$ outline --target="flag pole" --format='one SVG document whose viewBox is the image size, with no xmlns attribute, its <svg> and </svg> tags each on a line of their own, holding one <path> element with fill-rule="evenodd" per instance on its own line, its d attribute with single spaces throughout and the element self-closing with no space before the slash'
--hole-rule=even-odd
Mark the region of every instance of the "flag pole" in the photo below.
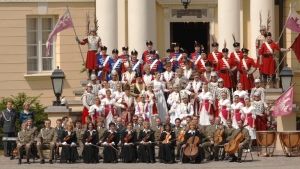
<svg viewBox="0 0 300 169">
<path fill-rule="evenodd" d="M 78 37 L 73 23 L 70 11 L 69 12 L 68 4 L 66 4 L 67 9 L 70 15 L 70 18 L 73 25 L 73 29 L 76 37 Z M 84 64 L 85 63 L 81 48 L 79 43 L 77 43 L 79 48 L 83 63 Z"/>
<path fill-rule="evenodd" d="M 288 17 L 287 16 L 286 22 L 283 29 L 282 30 L 280 35 L 276 43 L 278 44 L 280 39 L 281 39 L 282 36 L 287 24 L 287 20 L 288 20 L 292 12 L 292 9 L 295 7 L 296 3 L 297 2 L 295 2 L 292 7 Z"/>
</svg>

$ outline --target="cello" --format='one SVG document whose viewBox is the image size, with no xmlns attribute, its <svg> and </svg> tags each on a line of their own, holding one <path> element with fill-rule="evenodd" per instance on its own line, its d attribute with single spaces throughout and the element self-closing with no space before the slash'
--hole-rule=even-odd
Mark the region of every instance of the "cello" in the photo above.
<svg viewBox="0 0 300 169">
<path fill-rule="evenodd" d="M 222 126 L 218 127 L 218 128 L 216 132 L 216 136 L 217 135 L 215 138 L 215 142 L 221 143 L 223 140 L 223 136 L 224 130 Z"/>
<path fill-rule="evenodd" d="M 186 145 L 187 143 L 187 146 L 184 151 L 184 155 L 189 158 L 195 158 L 199 155 L 198 146 L 200 142 L 200 138 L 197 136 L 195 136 L 196 132 L 195 132 L 193 136 L 188 139 Z"/>
<path fill-rule="evenodd" d="M 231 139 L 229 143 L 224 146 L 224 150 L 228 153 L 230 154 L 234 154 L 238 149 L 239 145 L 243 140 L 244 138 L 244 134 L 243 136 L 242 131 L 246 125 L 244 125 L 236 135 Z"/>
</svg>

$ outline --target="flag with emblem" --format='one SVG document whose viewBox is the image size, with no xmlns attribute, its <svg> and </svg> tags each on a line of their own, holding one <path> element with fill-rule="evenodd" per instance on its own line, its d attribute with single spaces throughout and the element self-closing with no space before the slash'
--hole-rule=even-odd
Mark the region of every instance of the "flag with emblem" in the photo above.
<svg viewBox="0 0 300 169">
<path fill-rule="evenodd" d="M 300 33 L 300 15 L 296 12 L 294 8 L 291 8 L 291 12 L 287 20 L 286 24 L 286 28 L 287 28 L 296 32 Z"/>
<path fill-rule="evenodd" d="M 58 33 L 66 29 L 72 28 L 74 27 L 72 21 L 70 13 L 68 9 L 65 12 L 58 21 L 53 30 L 50 34 L 49 33 L 48 40 L 46 42 L 46 48 L 47 48 L 46 52 L 46 56 L 48 56 L 50 51 L 50 46 L 52 38 Z"/>
<path fill-rule="evenodd" d="M 292 86 L 282 94 L 277 100 L 275 104 L 274 109 L 272 115 L 272 116 L 276 117 L 281 116 L 288 115 L 292 113 L 293 96 L 294 92 L 294 86 Z"/>
</svg>

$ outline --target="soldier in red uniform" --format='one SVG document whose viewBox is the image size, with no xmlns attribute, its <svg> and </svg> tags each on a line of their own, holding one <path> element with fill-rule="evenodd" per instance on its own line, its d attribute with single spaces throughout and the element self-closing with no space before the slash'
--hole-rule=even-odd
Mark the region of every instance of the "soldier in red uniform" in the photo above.
<svg viewBox="0 0 300 169">
<path fill-rule="evenodd" d="M 195 52 L 191 53 L 189 57 L 194 64 L 199 57 L 200 57 L 201 53 L 200 49 L 201 50 L 200 46 L 201 48 L 200 42 L 199 44 L 196 40 L 194 44 Z"/>
<path fill-rule="evenodd" d="M 162 64 L 160 60 L 156 58 L 156 50 L 152 50 L 151 52 L 150 50 L 150 56 L 151 58 L 147 61 L 149 62 L 145 62 L 149 65 L 150 65 L 150 73 L 154 75 L 156 72 L 160 72 L 161 74 L 162 70 Z"/>
<path fill-rule="evenodd" d="M 206 52 L 203 46 L 201 48 L 200 54 L 200 58 L 197 59 L 194 64 L 196 69 L 200 72 L 202 72 L 202 73 L 206 71 L 205 64 L 208 60 L 206 53 Z"/>
<path fill-rule="evenodd" d="M 234 70 L 236 70 L 237 67 L 234 65 L 231 59 L 229 59 L 228 54 L 229 50 L 225 47 L 227 46 L 225 44 L 223 50 L 222 48 L 223 57 L 224 58 L 220 59 L 215 70 L 219 72 L 219 77 L 223 79 L 224 81 L 224 87 L 228 88 L 230 90 L 232 87 L 233 89 L 233 82 L 234 84 L 232 77 L 233 74 L 232 74 Z"/>
<path fill-rule="evenodd" d="M 181 53 L 180 52 L 180 44 L 176 42 L 174 43 L 172 43 L 173 49 L 172 57 L 175 59 L 177 59 Z"/>
<path fill-rule="evenodd" d="M 238 66 L 240 62 L 243 57 L 243 55 L 240 49 L 240 44 L 238 41 L 237 43 L 233 34 L 234 41 L 233 46 L 235 51 L 230 54 L 230 59 L 233 64 L 237 67 Z M 237 69 L 235 69 L 232 73 L 233 83 L 234 81 L 233 86 L 233 90 L 235 91 L 237 83 L 236 83 L 238 78 L 237 77 Z"/>
<path fill-rule="evenodd" d="M 151 57 L 150 56 L 150 51 L 154 50 L 153 49 L 153 42 L 151 41 L 146 41 L 147 50 L 144 51 L 142 55 L 143 64 L 147 63 Z M 159 59 L 159 55 L 157 53 L 156 55 L 156 59 Z"/>
<path fill-rule="evenodd" d="M 107 55 L 107 48 L 108 47 L 105 46 L 101 47 L 101 55 L 97 56 L 97 65 L 98 63 L 99 72 L 97 73 L 99 81 L 100 80 L 108 80 L 109 78 L 109 76 L 108 76 L 111 71 L 111 63 L 110 65 L 111 60 L 110 56 Z"/>
<path fill-rule="evenodd" d="M 123 63 L 127 62 L 129 59 L 129 57 L 128 53 L 129 47 L 125 46 L 123 47 L 122 48 L 122 55 L 119 56 L 119 58 L 123 60 Z M 123 69 L 121 70 L 123 71 Z M 123 73 L 125 72 L 121 72 Z"/>
<path fill-rule="evenodd" d="M 179 69 L 177 68 L 185 69 L 185 63 L 188 59 L 189 61 L 188 55 L 188 51 L 186 49 L 180 48 L 181 54 L 181 58 L 180 56 L 176 59 L 178 59 L 178 63 L 175 67 L 175 70 Z M 190 67 L 193 68 L 193 65 L 191 61 L 190 63 Z"/>
<path fill-rule="evenodd" d="M 254 86 L 254 79 L 253 74 L 256 70 L 256 64 L 255 64 L 253 59 L 248 57 L 248 52 L 249 50 L 245 48 L 242 49 L 243 56 L 243 60 L 242 58 L 238 66 L 238 70 L 239 72 L 238 81 L 242 83 L 243 85 L 243 90 L 247 90 L 250 91 Z"/>
<path fill-rule="evenodd" d="M 213 48 L 213 52 L 209 53 L 208 58 L 209 62 L 211 62 L 213 66 L 211 67 L 215 69 L 217 65 L 219 60 L 223 57 L 222 53 L 218 51 L 219 45 L 213 37 L 212 40 L 213 38 L 213 43 L 211 45 Z"/>
<path fill-rule="evenodd" d="M 276 88 L 276 81 L 275 66 L 274 51 L 275 49 L 280 51 L 283 52 L 287 52 L 291 49 L 288 49 L 280 48 L 272 39 L 270 31 L 265 34 L 266 40 L 267 41 L 263 43 L 259 52 L 260 58 L 260 64 L 262 67 L 262 71 L 263 81 L 265 84 L 266 85 L 268 76 L 269 77 L 272 78 L 273 84 L 273 88 Z"/>
</svg>

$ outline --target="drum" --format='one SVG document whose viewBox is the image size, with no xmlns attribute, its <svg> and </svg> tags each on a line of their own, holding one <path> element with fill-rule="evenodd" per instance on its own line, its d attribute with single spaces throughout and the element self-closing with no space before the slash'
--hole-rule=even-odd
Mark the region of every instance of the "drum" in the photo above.
<svg viewBox="0 0 300 169">
<path fill-rule="evenodd" d="M 276 131 L 257 131 L 256 133 L 256 137 L 258 148 L 258 154 L 256 155 L 260 156 L 259 155 L 267 157 L 269 156 L 273 156 L 274 151 L 276 147 L 277 133 Z M 265 152 L 262 151 L 264 146 L 265 150 Z"/>
<path fill-rule="evenodd" d="M 299 149 L 300 141 L 300 131 L 282 131 L 284 132 L 279 132 L 279 137 L 283 151 L 288 157 L 294 156 L 298 156 L 299 152 L 300 153 Z"/>
</svg>

